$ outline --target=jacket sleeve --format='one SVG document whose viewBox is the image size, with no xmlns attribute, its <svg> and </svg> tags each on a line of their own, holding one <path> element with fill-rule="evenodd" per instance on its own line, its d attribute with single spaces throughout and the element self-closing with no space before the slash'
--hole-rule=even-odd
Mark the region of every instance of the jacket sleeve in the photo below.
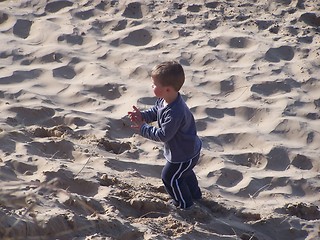
<svg viewBox="0 0 320 240">
<path fill-rule="evenodd" d="M 155 106 L 147 110 L 141 112 L 142 117 L 143 119 L 146 123 L 150 123 L 156 121 L 157 119 L 157 106 Z"/>
<path fill-rule="evenodd" d="M 159 128 L 152 126 L 151 126 L 146 123 L 142 125 L 140 129 L 140 133 L 143 137 L 159 142 L 167 142 L 172 139 L 175 135 L 179 128 L 180 122 L 180 118 L 174 117 L 171 116 L 170 113 L 167 113 L 162 117 L 161 122 L 161 127 Z"/>
<path fill-rule="evenodd" d="M 141 112 L 142 117 L 143 119 L 146 123 L 150 123 L 155 121 L 157 120 L 157 116 L 159 101 L 159 99 L 158 99 L 153 107 L 147 110 Z"/>
</svg>

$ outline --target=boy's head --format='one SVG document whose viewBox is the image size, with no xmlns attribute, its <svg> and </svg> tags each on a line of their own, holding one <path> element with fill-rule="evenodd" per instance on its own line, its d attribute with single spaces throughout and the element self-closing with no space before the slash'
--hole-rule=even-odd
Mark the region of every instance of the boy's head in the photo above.
<svg viewBox="0 0 320 240">
<path fill-rule="evenodd" d="M 174 90 L 178 92 L 181 88 L 184 83 L 185 78 L 184 71 L 181 65 L 178 63 L 174 61 L 167 61 L 169 62 L 164 62 L 157 65 L 153 68 L 151 73 L 151 77 L 158 80 L 162 86 L 170 86 L 174 88 Z"/>
</svg>

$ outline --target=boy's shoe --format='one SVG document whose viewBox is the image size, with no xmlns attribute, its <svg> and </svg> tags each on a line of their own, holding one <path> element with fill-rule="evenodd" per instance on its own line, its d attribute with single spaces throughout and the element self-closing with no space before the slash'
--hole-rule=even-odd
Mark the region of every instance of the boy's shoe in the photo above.
<svg viewBox="0 0 320 240">
<path fill-rule="evenodd" d="M 183 208 L 181 207 L 179 202 L 173 199 L 172 199 L 169 201 L 170 205 L 175 206 L 175 207 L 180 209 L 183 210 L 190 210 L 194 208 L 195 204 L 193 204 L 185 208 Z"/>
<path fill-rule="evenodd" d="M 185 208 L 179 208 L 182 210 L 188 210 L 186 211 L 191 210 L 195 207 L 195 204 L 192 204 L 192 205 Z"/>
<path fill-rule="evenodd" d="M 178 208 L 180 206 L 179 202 L 175 201 L 177 200 L 172 199 L 169 201 L 170 205 L 172 205 Z"/>
</svg>

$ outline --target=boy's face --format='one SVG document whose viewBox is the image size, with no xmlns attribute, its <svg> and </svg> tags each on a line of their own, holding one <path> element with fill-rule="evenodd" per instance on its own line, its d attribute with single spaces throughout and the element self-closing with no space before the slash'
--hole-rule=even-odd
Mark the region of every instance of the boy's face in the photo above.
<svg viewBox="0 0 320 240">
<path fill-rule="evenodd" d="M 161 85 L 161 84 L 157 78 L 152 77 L 153 84 L 152 85 L 153 90 L 156 97 L 160 98 L 164 98 L 167 91 L 167 87 Z"/>
</svg>

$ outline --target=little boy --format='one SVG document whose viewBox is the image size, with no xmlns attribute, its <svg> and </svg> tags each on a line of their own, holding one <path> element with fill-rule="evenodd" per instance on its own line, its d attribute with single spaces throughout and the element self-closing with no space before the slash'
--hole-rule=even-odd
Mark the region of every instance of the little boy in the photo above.
<svg viewBox="0 0 320 240">
<path fill-rule="evenodd" d="M 193 200 L 201 199 L 202 194 L 195 174 L 193 170 L 198 161 L 202 144 L 201 141 L 197 135 L 194 117 L 181 96 L 179 91 L 184 83 L 185 78 L 184 71 L 181 65 L 173 60 L 169 62 L 164 62 L 156 66 L 152 69 L 151 76 L 153 83 L 152 87 L 155 95 L 158 99 L 153 107 L 145 111 L 141 111 L 135 106 L 133 106 L 133 111 L 128 113 L 130 120 L 135 124 L 131 127 L 137 128 L 142 136 L 149 139 L 160 142 L 164 142 L 164 156 L 167 160 L 162 172 L 161 176 L 166 190 L 171 197 L 174 205 L 183 209 L 189 209 L 193 204 Z M 159 127 L 155 127 L 148 124 L 157 120 Z"/>
</svg>

